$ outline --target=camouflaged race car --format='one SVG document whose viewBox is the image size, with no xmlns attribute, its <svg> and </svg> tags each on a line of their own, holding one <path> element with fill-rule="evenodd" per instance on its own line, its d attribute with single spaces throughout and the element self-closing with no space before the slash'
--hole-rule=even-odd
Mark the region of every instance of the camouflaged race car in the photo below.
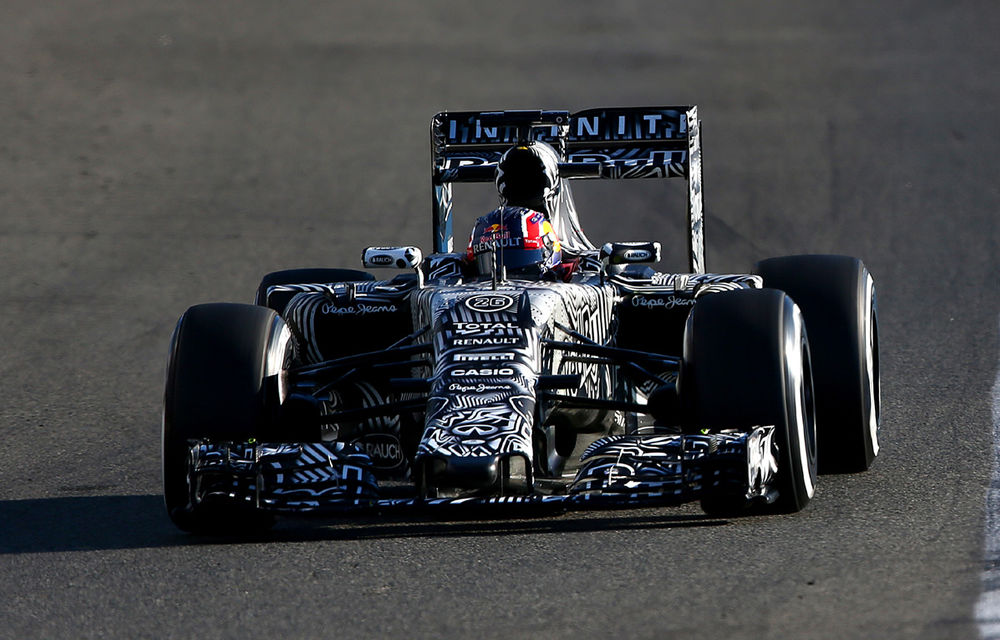
<svg viewBox="0 0 1000 640">
<path fill-rule="evenodd" d="M 363 267 L 400 270 L 378 279 L 365 269 L 299 269 L 270 273 L 260 283 L 254 304 L 201 304 L 182 315 L 171 338 L 162 431 L 164 493 L 169 516 L 181 530 L 230 533 L 267 527 L 278 514 L 334 516 L 356 512 L 535 505 L 563 509 L 672 505 L 698 500 L 709 514 L 797 510 L 804 508 L 816 491 L 817 470 L 865 471 L 878 453 L 879 402 L 878 335 L 873 277 L 859 260 L 841 255 L 805 255 L 765 259 L 746 274 L 707 274 L 704 260 L 700 132 L 696 106 L 558 111 L 444 112 L 431 121 L 434 250 L 425 257 L 418 247 L 371 247 L 362 255 Z M 569 185 L 573 179 L 672 178 L 687 180 L 689 273 L 660 273 L 648 266 L 659 261 L 659 243 L 644 241 L 594 245 L 582 232 Z M 498 166 L 511 148 L 536 148 L 557 173 L 541 206 L 524 208 L 558 243 L 558 266 L 534 271 L 507 269 L 503 224 L 487 225 L 465 253 L 455 251 L 452 228 L 452 183 L 516 181 Z"/>
</svg>

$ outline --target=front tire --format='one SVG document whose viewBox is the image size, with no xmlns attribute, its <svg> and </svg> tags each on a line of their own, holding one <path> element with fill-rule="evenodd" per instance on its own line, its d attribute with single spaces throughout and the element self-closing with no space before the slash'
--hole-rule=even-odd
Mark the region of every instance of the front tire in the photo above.
<svg viewBox="0 0 1000 640">
<path fill-rule="evenodd" d="M 694 425 L 711 429 L 749 429 L 756 426 L 774 425 L 778 467 L 774 484 L 779 491 L 775 506 L 782 512 L 796 512 L 804 508 L 814 495 L 816 484 L 816 438 L 809 345 L 801 312 L 791 299 L 781 291 L 750 289 L 706 295 L 697 302 L 689 316 L 685 332 L 684 358 L 679 384 L 682 401 Z M 747 505 L 742 495 L 730 500 L 723 497 L 705 499 L 701 505 L 709 512 L 730 512 Z"/>
<path fill-rule="evenodd" d="M 274 389 L 281 395 L 280 373 L 290 357 L 292 345 L 287 326 L 273 310 L 253 305 L 215 303 L 192 306 L 181 317 L 171 338 L 164 403 L 162 431 L 162 457 L 164 496 L 167 512 L 174 524 L 185 531 L 209 533 L 246 532 L 268 527 L 274 522 L 272 516 L 256 512 L 224 513 L 193 504 L 188 478 L 192 442 L 202 440 L 217 442 L 246 442 L 268 427 L 273 417 Z"/>
<path fill-rule="evenodd" d="M 801 255 L 768 259 L 755 264 L 755 272 L 763 277 L 765 286 L 783 290 L 792 297 L 802 310 L 811 340 L 816 392 L 820 468 L 822 472 L 859 472 L 869 469 L 879 451 L 880 401 L 880 381 L 876 295 L 873 277 L 861 261 L 853 257 L 833 255 Z"/>
</svg>

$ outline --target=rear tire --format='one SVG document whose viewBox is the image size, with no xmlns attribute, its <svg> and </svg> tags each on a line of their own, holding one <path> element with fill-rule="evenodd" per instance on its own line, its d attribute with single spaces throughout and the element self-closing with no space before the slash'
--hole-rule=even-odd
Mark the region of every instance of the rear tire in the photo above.
<svg viewBox="0 0 1000 640">
<path fill-rule="evenodd" d="M 275 398 L 269 398 L 275 388 L 281 396 L 280 373 L 291 355 L 290 333 L 284 322 L 273 310 L 253 305 L 217 303 L 192 306 L 181 317 L 171 338 L 164 403 L 162 431 L 162 460 L 165 505 L 171 519 L 181 530 L 205 533 L 244 533 L 269 527 L 274 521 L 269 514 L 243 509 L 236 513 L 193 505 L 188 483 L 191 443 L 198 440 L 217 442 L 246 442 L 267 427 L 272 419 Z"/>
<path fill-rule="evenodd" d="M 271 308 L 282 315 L 289 301 L 297 292 L 291 291 L 278 291 L 268 292 L 269 288 L 277 285 L 290 284 L 327 283 L 358 281 L 372 281 L 376 279 L 371 273 L 361 270 L 337 268 L 305 268 L 277 271 L 265 275 L 258 287 L 255 297 L 254 304 Z"/>
<path fill-rule="evenodd" d="M 775 425 L 778 469 L 774 484 L 779 493 L 775 506 L 782 512 L 795 512 L 803 509 L 814 495 L 816 483 L 816 441 L 809 345 L 800 311 L 789 297 L 780 290 L 743 290 L 706 295 L 694 305 L 686 327 L 683 365 L 679 382 L 682 401 L 694 425 L 715 430 L 726 428 L 745 429 L 765 425 Z M 712 496 L 701 503 L 707 512 L 732 514 L 747 504 L 743 496 Z"/>
<path fill-rule="evenodd" d="M 792 297 L 802 310 L 811 341 L 816 397 L 820 471 L 825 472 L 857 472 L 869 469 L 879 451 L 880 387 L 876 294 L 873 278 L 860 260 L 848 256 L 826 255 L 802 255 L 768 259 L 755 264 L 755 272 L 763 277 L 765 286 L 782 290 Z"/>
</svg>

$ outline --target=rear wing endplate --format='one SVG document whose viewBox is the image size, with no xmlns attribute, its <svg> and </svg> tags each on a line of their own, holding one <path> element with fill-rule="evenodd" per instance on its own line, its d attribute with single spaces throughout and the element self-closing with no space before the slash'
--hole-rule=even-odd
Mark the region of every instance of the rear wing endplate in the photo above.
<svg viewBox="0 0 1000 640">
<path fill-rule="evenodd" d="M 692 273 L 705 273 L 700 128 L 696 106 L 589 109 L 573 113 L 557 110 L 441 112 L 432 119 L 431 129 L 434 243 L 436 252 L 447 253 L 454 249 L 452 225 L 452 184 L 456 182 L 490 182 L 494 180 L 496 164 L 503 152 L 513 145 L 530 140 L 545 141 L 561 155 L 560 176 L 565 179 L 685 178 L 688 186 L 689 265 Z"/>
</svg>

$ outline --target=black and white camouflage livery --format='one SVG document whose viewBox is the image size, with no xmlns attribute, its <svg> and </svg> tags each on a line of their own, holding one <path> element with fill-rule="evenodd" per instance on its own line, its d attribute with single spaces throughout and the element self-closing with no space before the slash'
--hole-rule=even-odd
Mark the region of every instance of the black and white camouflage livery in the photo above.
<svg viewBox="0 0 1000 640">
<path fill-rule="evenodd" d="M 692 313 L 704 299 L 734 292 L 763 290 L 764 278 L 757 274 L 714 274 L 705 272 L 702 219 L 700 127 L 695 106 L 590 110 L 573 114 L 557 111 L 440 113 L 431 122 L 434 249 L 425 259 L 417 247 L 374 247 L 364 252 L 363 266 L 403 269 L 379 280 L 363 272 L 338 273 L 335 281 L 265 278 L 255 304 L 275 309 L 289 336 L 276 356 L 273 341 L 262 347 L 282 368 L 264 379 L 267 418 L 243 439 L 217 436 L 187 437 L 187 503 L 171 511 L 192 513 L 216 507 L 282 514 L 322 514 L 463 505 L 543 505 L 566 508 L 677 504 L 700 499 L 707 508 L 771 503 L 788 488 L 789 458 L 806 483 L 792 511 L 812 498 L 815 470 L 811 373 L 804 327 L 793 304 L 785 341 L 798 369 L 787 375 L 799 432 L 795 441 L 773 423 L 705 424 L 691 389 Z M 570 277 L 522 279 L 474 272 L 455 249 L 451 225 L 453 181 L 493 181 L 496 163 L 505 149 L 525 139 L 548 143 L 561 160 L 559 203 L 548 216 L 574 266 Z M 651 242 L 593 245 L 581 230 L 568 181 L 577 178 L 654 178 L 686 179 L 690 272 L 662 274 L 645 265 L 659 259 L 659 244 Z M 870 431 L 877 452 L 877 415 Z"/>
</svg>

